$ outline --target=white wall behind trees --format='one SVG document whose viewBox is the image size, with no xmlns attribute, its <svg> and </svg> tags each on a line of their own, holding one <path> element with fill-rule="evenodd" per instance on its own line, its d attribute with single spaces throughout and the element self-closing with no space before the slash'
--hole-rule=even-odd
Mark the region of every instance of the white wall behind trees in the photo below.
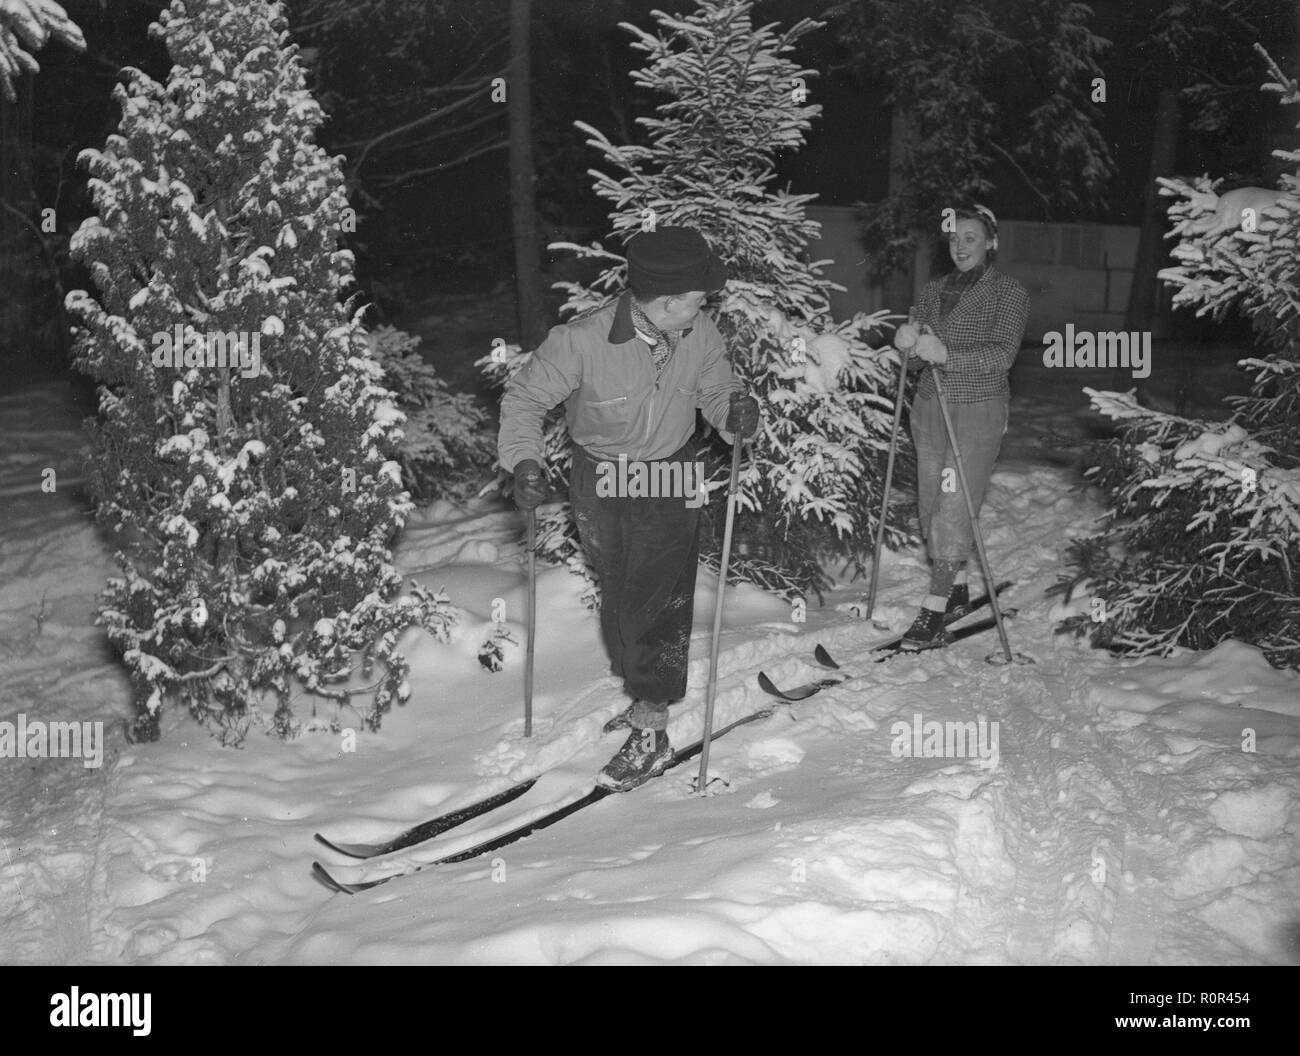
<svg viewBox="0 0 1300 1056">
<path fill-rule="evenodd" d="M 1068 322 L 1083 330 L 1121 330 L 1131 282 L 1139 229 L 1133 226 L 1074 223 L 1045 223 L 1009 220 L 1000 222 L 998 267 L 1020 281 L 1029 292 L 1032 305 L 1026 340 L 1037 341 L 1047 330 L 1059 330 Z M 829 258 L 834 262 L 826 267 L 827 277 L 846 287 L 846 292 L 831 294 L 831 309 L 837 319 L 845 319 L 856 311 L 873 311 L 885 308 L 906 313 L 910 278 L 902 275 L 882 286 L 871 285 L 866 251 L 859 238 L 857 211 L 854 207 L 810 205 L 807 214 L 822 224 L 821 238 L 808 247 L 813 258 Z"/>
</svg>

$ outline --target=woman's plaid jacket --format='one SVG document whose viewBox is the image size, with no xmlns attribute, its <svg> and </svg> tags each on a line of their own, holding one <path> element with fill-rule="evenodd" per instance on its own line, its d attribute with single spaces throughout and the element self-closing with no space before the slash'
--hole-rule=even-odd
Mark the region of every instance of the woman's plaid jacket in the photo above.
<svg viewBox="0 0 1300 1056">
<path fill-rule="evenodd" d="M 945 319 L 939 320 L 939 297 L 943 279 L 935 279 L 925 286 L 918 309 L 917 324 L 928 324 L 947 348 L 947 363 L 938 368 L 926 363 L 917 390 L 917 399 L 932 397 L 935 391 L 932 370 L 940 369 L 948 402 L 966 403 L 1009 397 L 1008 374 L 1020 348 L 1028 321 L 1029 299 L 1025 287 L 990 264 L 984 274 L 961 298 Z M 909 357 L 909 366 L 924 362 L 913 351 Z"/>
</svg>

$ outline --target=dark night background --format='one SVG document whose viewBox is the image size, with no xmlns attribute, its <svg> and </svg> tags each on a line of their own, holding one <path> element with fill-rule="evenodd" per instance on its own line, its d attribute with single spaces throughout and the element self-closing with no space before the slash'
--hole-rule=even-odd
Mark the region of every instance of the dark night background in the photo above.
<svg viewBox="0 0 1300 1056">
<path fill-rule="evenodd" d="M 101 146 L 120 116 L 110 94 L 122 66 L 137 66 L 161 81 L 169 65 L 164 50 L 145 30 L 163 4 L 143 0 L 72 0 L 65 6 L 88 40 L 84 55 L 54 43 L 40 52 L 41 73 L 21 81 L 18 105 L 5 107 L 5 201 L 30 217 L 53 205 L 60 228 L 30 266 L 44 275 L 10 276 L 10 307 L 0 339 L 7 375 L 31 378 L 65 371 L 67 343 L 50 265 L 56 263 L 63 290 L 88 285 L 67 256 L 67 239 L 88 212 L 85 173 L 75 162 L 80 149 Z M 349 173 L 360 224 L 351 242 L 373 322 L 409 320 L 439 298 L 501 296 L 511 288 L 514 271 L 506 157 L 503 143 L 462 164 L 441 165 L 505 133 L 505 108 L 499 107 L 466 132 L 415 146 L 398 136 Z M 650 112 L 654 101 L 635 90 L 627 75 L 640 61 L 619 21 L 651 26 L 650 12 L 663 0 L 545 0 L 533 6 L 533 132 L 541 245 L 558 238 L 586 241 L 605 237 L 604 208 L 591 191 L 587 170 L 599 161 L 572 122 L 586 120 L 618 142 L 637 136 L 633 118 Z M 325 147 L 355 163 L 362 141 L 422 103 L 420 93 L 470 66 L 486 75 L 507 61 L 508 0 L 470 0 L 428 6 L 422 26 L 396 10 L 333 34 L 312 22 L 317 4 L 290 3 L 291 28 L 312 65 L 312 87 L 331 117 L 321 137 Z M 997 172 L 990 204 L 1003 219 L 1140 223 L 1156 114 L 1159 64 L 1142 40 L 1164 4 L 1103 0 L 1093 5 L 1092 31 L 1112 42 L 1101 60 L 1109 91 L 1101 119 L 1117 172 L 1101 201 L 1091 210 L 1047 215 L 1009 169 Z M 880 199 L 887 190 L 890 111 L 882 78 L 855 66 L 832 24 L 803 39 L 795 58 L 820 72 L 810 91 L 823 110 L 801 152 L 786 158 L 780 177 L 796 191 L 817 193 L 820 204 L 845 205 Z M 1235 112 L 1211 131 L 1202 130 L 1195 106 L 1182 100 L 1177 143 L 1177 173 L 1227 175 L 1228 185 L 1274 183 L 1278 164 L 1268 155 L 1293 133 L 1280 106 L 1257 90 L 1263 69 L 1239 69 L 1224 93 Z M 1287 70 L 1294 66 L 1296 18 L 1291 4 L 1260 1 L 1252 11 L 1266 44 Z M 755 24 L 825 15 L 825 3 L 770 0 L 757 4 Z M 1030 106 L 1035 95 L 1022 70 L 1005 69 L 1005 91 Z M 1206 333 L 1205 324 L 1179 320 L 1183 337 Z M 35 287 L 23 312 L 16 303 L 23 280 Z M 1188 72 L 1222 81 L 1224 70 L 1202 71 L 1189 59 Z M 514 339 L 514 320 L 497 319 L 497 330 Z M 548 283 L 558 275 L 549 254 L 543 263 Z M 548 290 L 550 320 L 561 299 Z M 1233 323 L 1218 338 L 1247 332 Z"/>
</svg>

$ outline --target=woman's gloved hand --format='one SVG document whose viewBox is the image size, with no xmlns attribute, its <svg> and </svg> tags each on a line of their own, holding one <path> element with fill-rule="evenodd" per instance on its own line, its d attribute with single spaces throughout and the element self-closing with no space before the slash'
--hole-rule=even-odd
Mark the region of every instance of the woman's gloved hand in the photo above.
<svg viewBox="0 0 1300 1056">
<path fill-rule="evenodd" d="M 915 354 L 929 363 L 939 365 L 945 364 L 947 360 L 947 348 L 940 339 L 932 333 L 924 333 L 918 338 L 915 347 Z"/>
<path fill-rule="evenodd" d="M 908 322 L 898 327 L 895 332 L 893 342 L 895 348 L 905 351 L 914 347 L 920 336 L 920 331 L 916 324 Z"/>
</svg>

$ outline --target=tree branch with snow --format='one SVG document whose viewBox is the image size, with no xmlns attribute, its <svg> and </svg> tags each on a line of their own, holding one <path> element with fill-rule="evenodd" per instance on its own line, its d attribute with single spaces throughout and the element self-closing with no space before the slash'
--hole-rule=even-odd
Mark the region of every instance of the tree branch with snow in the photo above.
<svg viewBox="0 0 1300 1056">
<path fill-rule="evenodd" d="M 16 99 L 15 83 L 22 74 L 37 74 L 41 68 L 33 55 L 52 39 L 77 51 L 85 51 L 86 43 L 82 31 L 68 16 L 63 7 L 51 0 L 0 0 L 0 90 L 10 102 Z"/>
</svg>

